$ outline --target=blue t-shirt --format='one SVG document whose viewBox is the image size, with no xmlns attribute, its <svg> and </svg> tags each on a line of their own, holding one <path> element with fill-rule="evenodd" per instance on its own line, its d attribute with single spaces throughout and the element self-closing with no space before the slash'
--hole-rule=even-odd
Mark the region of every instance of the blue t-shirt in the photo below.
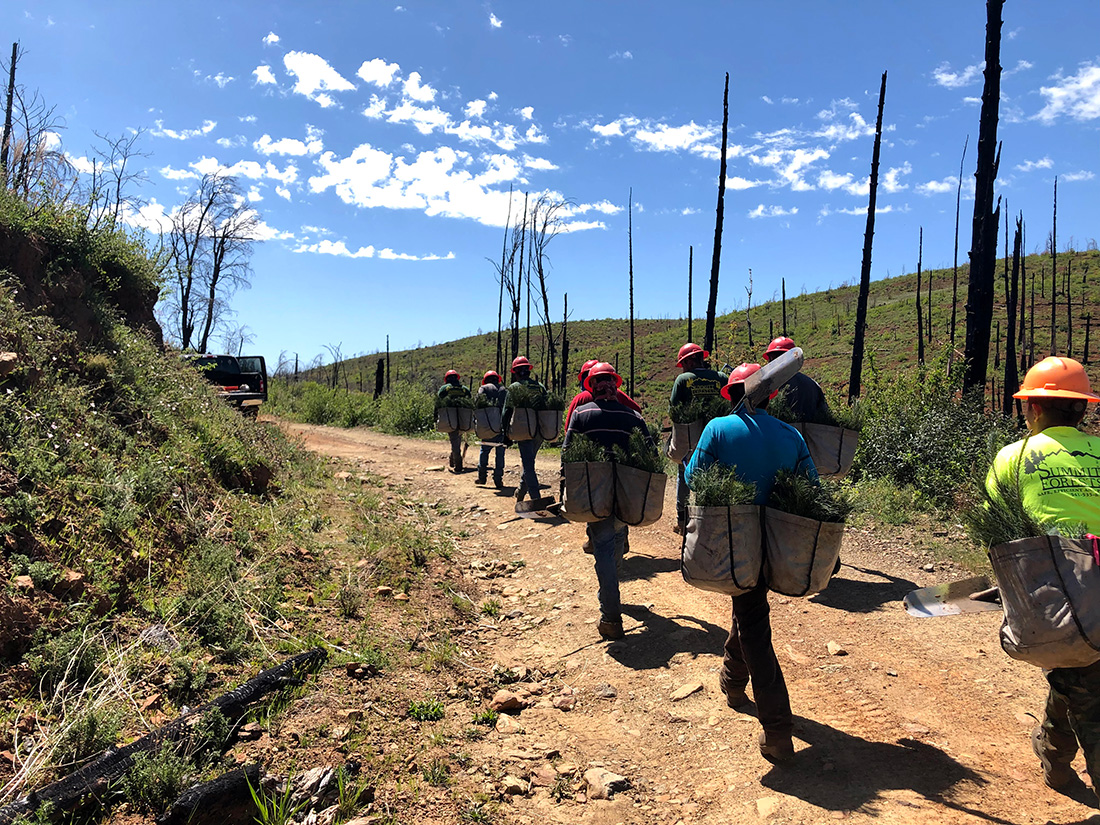
<svg viewBox="0 0 1100 825">
<path fill-rule="evenodd" d="M 737 413 L 710 420 L 703 432 L 699 443 L 685 469 L 685 474 L 690 486 L 691 475 L 698 469 L 704 469 L 716 463 L 736 468 L 737 476 L 744 481 L 754 483 L 757 488 L 755 504 L 766 504 L 770 495 L 776 473 L 784 469 L 800 472 L 815 480 L 818 475 L 802 435 L 791 426 L 774 418 L 761 409 L 751 415 L 742 410 Z"/>
</svg>

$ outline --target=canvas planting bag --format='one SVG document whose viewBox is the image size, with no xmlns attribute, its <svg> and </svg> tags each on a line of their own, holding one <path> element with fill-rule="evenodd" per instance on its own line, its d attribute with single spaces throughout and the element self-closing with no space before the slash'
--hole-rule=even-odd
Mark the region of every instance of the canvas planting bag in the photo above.
<svg viewBox="0 0 1100 825">
<path fill-rule="evenodd" d="M 508 436 L 513 442 L 533 440 L 538 433 L 538 413 L 534 409 L 526 407 L 515 407 L 512 412 L 512 416 L 508 430 Z"/>
<path fill-rule="evenodd" d="M 844 523 L 822 522 L 766 507 L 764 517 L 764 545 L 769 589 L 780 594 L 795 597 L 807 596 L 822 591 L 828 584 L 839 556 L 844 530 Z"/>
<path fill-rule="evenodd" d="M 541 410 L 537 412 L 538 427 L 538 431 L 544 441 L 552 441 L 558 437 L 560 433 L 562 418 L 563 414 L 561 410 Z"/>
<path fill-rule="evenodd" d="M 615 467 L 615 517 L 630 526 L 647 526 L 657 522 L 661 517 L 663 511 L 664 493 L 667 481 L 667 475 L 654 473 L 617 463 Z"/>
<path fill-rule="evenodd" d="M 474 426 L 477 437 L 482 440 L 490 440 L 500 435 L 502 428 L 502 410 L 498 407 L 493 406 L 474 409 Z"/>
<path fill-rule="evenodd" d="M 681 424 L 673 421 L 672 432 L 666 451 L 669 458 L 677 464 L 681 464 L 688 460 L 696 447 L 708 422 L 704 418 L 693 422 Z"/>
<path fill-rule="evenodd" d="M 610 460 L 600 462 L 572 462 L 563 464 L 564 481 L 562 514 L 570 521 L 588 523 L 599 521 L 609 518 L 614 514 L 615 477 L 615 466 Z"/>
<path fill-rule="evenodd" d="M 457 420 L 456 429 L 461 432 L 467 432 L 473 429 L 474 410 L 467 407 L 453 408 L 457 414 Z"/>
<path fill-rule="evenodd" d="M 757 585 L 762 565 L 763 549 L 761 526 L 761 508 L 755 505 L 705 507 L 689 506 L 681 554 L 681 572 L 686 583 L 699 589 L 734 596 L 746 594 Z"/>
<path fill-rule="evenodd" d="M 451 433 L 458 429 L 458 409 L 453 407 L 441 407 L 437 409 L 436 424 L 437 431 L 447 434 Z"/>
<path fill-rule="evenodd" d="M 792 425 L 802 434 L 817 471 L 821 476 L 842 477 L 847 474 L 853 464 L 860 434 L 856 431 L 830 425 L 806 423 L 797 423 Z"/>
<path fill-rule="evenodd" d="M 1009 656 L 1044 668 L 1085 667 L 1100 660 L 1100 571 L 1096 538 L 1074 540 L 1055 535 L 1021 539 L 995 546 L 988 552 L 1000 590 L 1005 619 L 1000 630 L 1001 646 Z"/>
</svg>

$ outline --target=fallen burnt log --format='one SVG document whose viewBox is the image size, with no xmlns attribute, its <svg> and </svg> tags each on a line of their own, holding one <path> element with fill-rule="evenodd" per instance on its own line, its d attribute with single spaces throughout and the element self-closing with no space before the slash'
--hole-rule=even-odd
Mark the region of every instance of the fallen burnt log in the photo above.
<svg viewBox="0 0 1100 825">
<path fill-rule="evenodd" d="M 328 656 L 323 648 L 316 648 L 295 656 L 283 663 L 264 671 L 235 689 L 199 707 L 124 747 L 105 751 L 96 760 L 70 775 L 33 791 L 26 797 L 0 808 L 0 825 L 11 825 L 18 816 L 31 814 L 47 802 L 58 815 L 77 809 L 86 800 L 99 801 L 106 795 L 111 784 L 122 778 L 131 769 L 135 757 L 142 753 L 155 753 L 165 746 L 172 746 L 188 740 L 193 725 L 208 711 L 218 710 L 233 724 L 243 717 L 248 706 L 265 695 L 285 687 L 302 683 L 297 675 L 318 667 Z"/>
<path fill-rule="evenodd" d="M 247 766 L 230 771 L 210 781 L 193 786 L 184 792 L 156 821 L 157 825 L 202 825 L 207 822 L 219 825 L 248 825 L 254 821 L 256 810 L 248 787 L 255 789 L 260 788 L 260 763 L 252 763 Z"/>
</svg>

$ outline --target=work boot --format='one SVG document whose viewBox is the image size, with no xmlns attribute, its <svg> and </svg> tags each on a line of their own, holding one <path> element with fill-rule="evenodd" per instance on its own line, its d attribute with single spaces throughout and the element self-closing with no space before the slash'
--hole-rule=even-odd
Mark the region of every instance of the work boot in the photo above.
<svg viewBox="0 0 1100 825">
<path fill-rule="evenodd" d="M 586 538 L 582 546 L 583 553 L 590 555 L 594 555 L 594 550 L 592 544 L 591 539 L 586 537 Z"/>
<path fill-rule="evenodd" d="M 759 746 L 761 754 L 768 761 L 774 763 L 787 762 L 793 759 L 795 753 L 791 736 L 762 731 L 759 736 Z"/>
<path fill-rule="evenodd" d="M 1031 739 L 1032 747 L 1042 766 L 1045 785 L 1053 789 L 1059 790 L 1080 779 L 1070 763 L 1053 761 L 1048 752 L 1046 739 L 1042 725 L 1037 725 L 1032 732 Z"/>
<path fill-rule="evenodd" d="M 677 516 L 676 523 L 673 528 L 673 533 L 680 535 L 684 534 L 686 526 L 686 521 L 687 519 L 686 512 L 677 511 Z"/>
<path fill-rule="evenodd" d="M 625 635 L 622 622 L 600 621 L 597 628 L 600 635 L 603 639 L 612 641 L 622 639 Z"/>
<path fill-rule="evenodd" d="M 487 470 L 479 467 L 477 476 L 476 480 L 476 484 L 481 485 L 486 484 L 487 480 Z"/>
<path fill-rule="evenodd" d="M 727 706 L 732 709 L 743 707 L 751 703 L 747 693 L 744 688 L 736 688 L 732 687 L 721 687 L 722 691 L 726 699 Z"/>
<path fill-rule="evenodd" d="M 493 481 L 495 488 L 500 489 L 503 487 L 503 481 L 502 474 L 494 474 Z"/>
<path fill-rule="evenodd" d="M 522 481 L 515 491 L 515 497 L 518 502 L 522 502 L 526 496 L 526 487 Z"/>
</svg>

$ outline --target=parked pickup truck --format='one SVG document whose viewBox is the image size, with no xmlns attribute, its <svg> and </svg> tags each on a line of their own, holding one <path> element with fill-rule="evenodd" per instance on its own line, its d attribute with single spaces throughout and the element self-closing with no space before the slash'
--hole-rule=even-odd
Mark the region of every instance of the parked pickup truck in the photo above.
<svg viewBox="0 0 1100 825">
<path fill-rule="evenodd" d="M 184 355 L 185 362 L 200 370 L 206 380 L 220 388 L 218 394 L 247 417 L 256 418 L 260 405 L 267 400 L 267 374 L 264 356 L 242 356 L 199 354 Z"/>
</svg>

